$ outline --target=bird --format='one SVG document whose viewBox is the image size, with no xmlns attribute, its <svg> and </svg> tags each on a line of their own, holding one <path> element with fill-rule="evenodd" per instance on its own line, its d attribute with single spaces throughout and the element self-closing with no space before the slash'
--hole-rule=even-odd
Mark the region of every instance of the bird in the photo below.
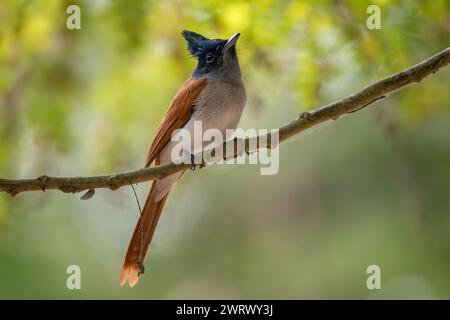
<svg viewBox="0 0 450 320">
<path fill-rule="evenodd" d="M 177 92 L 171 102 L 167 111 L 157 129 L 145 162 L 145 167 L 164 164 L 171 161 L 171 152 L 176 144 L 171 137 L 177 129 L 186 129 L 194 136 L 194 121 L 201 121 L 203 130 L 212 129 L 218 129 L 224 135 L 225 139 L 229 138 L 230 129 L 236 129 L 246 104 L 247 97 L 236 48 L 240 33 L 235 34 L 227 39 L 210 39 L 192 31 L 184 30 L 180 33 L 187 43 L 187 50 L 197 63 L 191 77 L 187 79 Z M 138 282 L 139 278 L 145 271 L 144 262 L 159 219 L 169 194 L 176 181 L 182 176 L 185 170 L 152 182 L 150 189 L 136 225 L 126 253 L 119 281 L 122 287 L 126 282 L 132 287 Z M 205 148 L 204 142 L 200 147 Z"/>
</svg>

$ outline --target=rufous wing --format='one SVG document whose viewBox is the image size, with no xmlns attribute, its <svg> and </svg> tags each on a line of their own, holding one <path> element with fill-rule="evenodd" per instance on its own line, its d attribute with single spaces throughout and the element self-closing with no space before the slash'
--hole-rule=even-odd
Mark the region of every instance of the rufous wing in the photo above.
<svg viewBox="0 0 450 320">
<path fill-rule="evenodd" d="M 194 79 L 190 78 L 184 83 L 175 96 L 170 104 L 169 108 L 159 126 L 154 139 L 147 156 L 145 166 L 148 167 L 156 158 L 161 151 L 167 144 L 170 141 L 172 133 L 177 129 L 181 129 L 190 118 L 193 111 L 193 107 L 203 89 L 207 83 L 207 79 Z"/>
</svg>

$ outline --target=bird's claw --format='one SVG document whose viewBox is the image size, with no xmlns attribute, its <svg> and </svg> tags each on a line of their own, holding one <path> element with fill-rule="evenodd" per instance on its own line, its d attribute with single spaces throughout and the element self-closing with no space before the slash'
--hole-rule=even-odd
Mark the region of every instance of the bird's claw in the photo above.
<svg viewBox="0 0 450 320">
<path fill-rule="evenodd" d="M 200 169 L 206 166 L 206 164 L 202 158 L 202 164 L 196 164 L 195 161 L 195 157 L 194 155 L 190 153 L 185 150 L 184 149 L 185 159 L 188 160 L 184 162 L 187 163 L 188 163 L 192 166 L 189 168 L 193 171 L 195 171 L 197 167 Z"/>
<path fill-rule="evenodd" d="M 201 169 L 206 166 L 206 164 L 203 160 L 201 164 L 196 164 L 192 162 L 191 163 L 191 168 L 189 168 L 193 171 L 194 171 L 198 168 L 199 169 Z"/>
</svg>

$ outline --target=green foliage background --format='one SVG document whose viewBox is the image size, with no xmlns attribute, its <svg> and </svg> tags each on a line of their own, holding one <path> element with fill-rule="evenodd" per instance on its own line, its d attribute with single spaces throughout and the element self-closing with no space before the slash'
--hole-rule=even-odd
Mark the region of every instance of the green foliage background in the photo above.
<svg viewBox="0 0 450 320">
<path fill-rule="evenodd" d="M 450 69 L 446 68 L 415 86 L 409 87 L 360 112 L 314 129 L 280 146 L 280 172 L 274 176 L 260 176 L 258 166 L 213 166 L 185 177 L 171 195 L 146 262 L 146 273 L 134 289 L 118 287 L 118 277 L 123 258 L 138 212 L 130 187 L 113 192 L 100 190 L 90 201 L 80 201 L 77 195 L 54 192 L 21 194 L 15 198 L 0 193 L 0 298 L 410 298 L 450 298 L 450 89 Z M 9 178 L 47 175 L 85 175 L 109 173 L 142 167 L 154 131 L 178 87 L 190 75 L 196 63 L 188 56 L 180 32 L 186 28 L 209 36 L 224 38 L 241 31 L 238 49 L 249 99 L 240 127 L 275 128 L 296 117 L 298 113 L 339 99 L 378 79 L 416 63 L 450 45 L 450 4 L 447 0 L 425 1 L 267 1 L 79 1 L 83 29 L 70 31 L 65 27 L 66 9 L 72 1 L 3 0 L 0 4 L 0 176 Z M 369 291 L 366 286 L 366 266 L 378 264 L 382 272 L 382 290 Z M 82 269 L 82 290 L 66 290 L 66 268 L 75 263 Z M 366 29 L 367 5 L 377 3 L 382 9 L 382 30 Z M 149 184 L 140 184 L 137 192 L 144 199 Z"/>
</svg>

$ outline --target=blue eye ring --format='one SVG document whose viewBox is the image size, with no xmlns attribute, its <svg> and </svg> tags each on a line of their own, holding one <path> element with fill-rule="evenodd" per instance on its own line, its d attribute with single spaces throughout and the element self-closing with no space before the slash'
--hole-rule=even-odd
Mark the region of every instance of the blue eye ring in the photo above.
<svg viewBox="0 0 450 320">
<path fill-rule="evenodd" d="M 205 59 L 207 63 L 210 63 L 214 60 L 215 56 L 213 53 L 209 52 L 206 55 Z"/>
</svg>

